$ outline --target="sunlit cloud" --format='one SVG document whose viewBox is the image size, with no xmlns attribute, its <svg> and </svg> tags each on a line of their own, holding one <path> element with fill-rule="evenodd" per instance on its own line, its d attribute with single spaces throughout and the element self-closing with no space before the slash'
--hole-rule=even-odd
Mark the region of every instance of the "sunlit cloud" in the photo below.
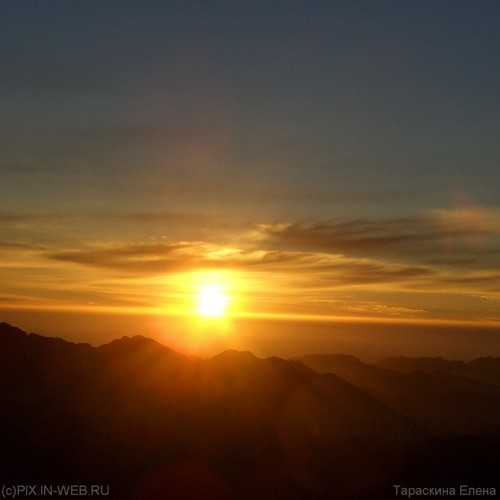
<svg viewBox="0 0 500 500">
<path fill-rule="evenodd" d="M 393 306 L 373 303 L 364 303 L 363 302 L 356 304 L 344 304 L 339 307 L 339 310 L 350 313 L 359 314 L 380 315 L 397 316 L 419 316 L 423 314 L 427 314 L 428 311 L 420 309 Z"/>
<path fill-rule="evenodd" d="M 350 220 L 336 219 L 320 223 L 283 223 L 259 226 L 254 237 L 264 245 L 294 249 L 332 252 L 354 256 L 373 256 L 394 260 L 436 264 L 479 266 L 492 265 L 500 254 L 500 209 L 491 209 L 457 210 L 435 210 L 426 215 L 404 218 L 380 220 Z M 450 239 L 457 243 L 452 245 Z"/>
<path fill-rule="evenodd" d="M 500 236 L 500 211 L 495 209 L 491 209 L 475 206 L 444 210 L 436 210 L 434 213 L 442 228 L 446 248 L 451 249 L 465 245 L 475 250 L 483 250 L 487 244 L 487 239 L 496 236 Z"/>
<path fill-rule="evenodd" d="M 140 212 L 59 216 L 49 213 L 37 221 L 36 214 L 4 214 L 4 227 L 13 231 L 10 238 L 0 242 L 1 266 L 5 284 L 3 303 L 35 302 L 37 296 L 47 301 L 70 300 L 83 304 L 123 307 L 147 307 L 165 303 L 180 304 L 187 293 L 180 291 L 191 273 L 216 272 L 238 273 L 238 280 L 245 282 L 246 303 L 252 308 L 292 313 L 298 311 L 388 317 L 417 317 L 437 314 L 431 303 L 439 302 L 438 310 L 444 310 L 444 302 L 436 297 L 452 296 L 468 296 L 484 304 L 484 317 L 491 316 L 489 309 L 500 293 L 499 244 L 496 210 L 483 211 L 482 233 L 486 235 L 480 249 L 467 244 L 457 244 L 450 248 L 443 244 L 443 222 L 445 218 L 460 238 L 468 238 L 472 222 L 464 223 L 457 212 L 441 210 L 414 217 L 380 220 L 332 220 L 324 222 L 255 224 L 246 221 L 229 223 L 222 218 L 203 216 L 194 213 Z M 50 227 L 72 230 L 76 224 L 93 224 L 98 220 L 114 223 L 140 220 L 145 223 L 159 224 L 173 231 L 171 237 L 125 240 L 105 239 L 105 233 L 94 239 L 75 238 L 72 247 L 60 244 L 63 238 L 50 240 Z M 175 238 L 174 228 L 180 229 L 185 239 Z M 405 299 L 394 299 L 399 294 L 415 294 Z M 343 291 L 349 291 L 349 299 L 341 298 Z M 376 293 L 384 293 L 384 300 L 377 300 Z M 21 231 L 18 224 L 27 224 Z"/>
<path fill-rule="evenodd" d="M 484 286 L 489 290 L 494 290 L 498 286 L 499 276 L 497 272 L 477 271 L 471 270 L 458 273 L 445 270 L 436 266 L 413 263 L 408 258 L 408 263 L 395 262 L 390 259 L 367 257 L 349 257 L 345 255 L 322 252 L 311 252 L 264 250 L 246 250 L 199 242 L 181 242 L 118 246 L 111 248 L 55 252 L 47 254 L 50 259 L 93 267 L 120 271 L 126 275 L 149 276 L 158 276 L 195 270 L 226 269 L 264 273 L 287 273 L 292 277 L 302 276 L 303 280 L 319 288 L 325 288 L 343 286 L 381 286 L 387 284 L 393 286 L 420 290 L 424 288 L 435 290 L 445 287 L 455 289 L 459 287 L 474 288 Z"/>
</svg>

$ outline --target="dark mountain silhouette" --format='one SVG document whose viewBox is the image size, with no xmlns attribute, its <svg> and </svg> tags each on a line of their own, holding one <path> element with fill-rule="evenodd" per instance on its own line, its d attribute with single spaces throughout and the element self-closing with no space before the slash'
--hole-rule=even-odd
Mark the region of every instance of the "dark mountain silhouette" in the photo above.
<svg viewBox="0 0 500 500">
<path fill-rule="evenodd" d="M 355 385 L 379 400 L 395 411 L 420 424 L 431 434 L 459 434 L 496 435 L 500 432 L 500 387 L 484 381 L 485 375 L 478 381 L 479 370 L 471 369 L 471 379 L 465 376 L 469 365 L 460 361 L 446 361 L 440 358 L 395 358 L 371 365 L 365 364 L 356 358 L 339 355 L 314 355 L 298 358 L 305 364 L 321 373 L 333 373 Z M 488 372 L 486 368 L 482 373 L 488 373 L 488 377 L 494 378 L 493 370 L 488 364 Z M 380 366 L 388 366 L 392 369 L 385 369 Z M 435 370 L 436 367 L 442 367 L 441 371 Z M 396 366 L 406 369 L 396 370 Z"/>
<path fill-rule="evenodd" d="M 419 485 L 423 479 L 436 481 L 436 487 L 469 484 L 494 488 L 499 458 L 499 392 L 494 385 L 444 373 L 404 373 L 364 364 L 352 356 L 307 357 L 300 360 L 260 359 L 249 352 L 227 351 L 210 359 L 186 356 L 143 336 L 124 337 L 97 348 L 27 333 L 4 323 L 0 323 L 0 441 L 2 445 L 0 472 L 4 484 L 109 484 L 112 498 L 336 498 L 391 498 L 394 484 Z M 481 370 L 490 373 L 493 360 L 477 360 Z M 461 423 L 450 427 L 444 425 L 457 420 Z"/>
<path fill-rule="evenodd" d="M 381 368 L 399 371 L 406 373 L 411 373 L 415 371 L 420 371 L 426 373 L 442 373 L 456 376 L 500 386 L 500 358 L 486 357 L 479 358 L 466 363 L 462 361 L 452 360 L 447 360 L 440 358 L 423 357 L 417 358 L 400 357 L 396 358 L 387 358 L 374 364 Z"/>
<path fill-rule="evenodd" d="M 353 356 L 344 354 L 314 354 L 296 358 L 296 361 L 300 362 L 320 373 L 333 373 L 335 369 L 339 369 L 353 367 L 365 366 L 359 359 Z"/>
</svg>

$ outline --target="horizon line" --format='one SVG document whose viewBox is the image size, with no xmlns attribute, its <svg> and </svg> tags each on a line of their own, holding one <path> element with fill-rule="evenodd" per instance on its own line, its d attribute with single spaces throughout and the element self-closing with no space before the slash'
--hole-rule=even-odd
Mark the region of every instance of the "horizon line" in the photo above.
<svg viewBox="0 0 500 500">
<path fill-rule="evenodd" d="M 232 319 L 263 319 L 279 321 L 302 321 L 332 323 L 340 323 L 344 322 L 351 323 L 402 324 L 443 326 L 472 327 L 487 329 L 500 329 L 500 321 L 495 319 L 484 319 L 416 318 L 364 316 L 354 316 L 289 313 L 245 312 L 233 312 L 228 314 L 223 318 L 211 318 L 210 321 L 217 321 L 221 322 Z M 5 310 L 32 310 L 41 311 L 86 313 L 99 315 L 104 314 L 184 317 L 186 318 L 193 317 L 198 318 L 198 314 L 188 309 L 174 311 L 159 307 L 132 307 L 110 306 L 80 305 L 67 305 L 33 304 L 29 305 L 21 304 L 0 304 L 0 311 Z"/>
</svg>

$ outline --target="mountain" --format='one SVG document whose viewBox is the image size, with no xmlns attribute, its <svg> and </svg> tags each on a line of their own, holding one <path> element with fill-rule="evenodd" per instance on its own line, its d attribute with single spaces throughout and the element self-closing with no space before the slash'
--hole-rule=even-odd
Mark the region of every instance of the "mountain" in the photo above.
<svg viewBox="0 0 500 500">
<path fill-rule="evenodd" d="M 490 362 L 486 362 L 482 373 L 487 373 L 488 377 L 483 375 L 478 381 L 479 369 L 469 370 L 467 363 L 459 361 L 446 361 L 439 358 L 392 358 L 372 365 L 366 364 L 353 357 L 341 355 L 311 355 L 297 359 L 320 373 L 332 373 L 352 383 L 400 414 L 421 425 L 432 435 L 441 434 L 488 434 L 497 435 L 500 431 L 500 386 L 488 383 L 483 379 L 495 377 Z M 466 374 L 473 374 L 468 378 Z"/>
<path fill-rule="evenodd" d="M 490 418 L 498 409 L 498 391 L 491 385 L 441 374 L 403 373 L 364 364 L 352 356 L 309 357 L 303 360 L 261 359 L 248 352 L 226 351 L 210 359 L 184 355 L 144 336 L 124 337 L 98 347 L 26 333 L 5 323 L 0 323 L 0 478 L 4 484 L 109 484 L 112 498 L 207 498 L 383 498 L 393 495 L 392 484 L 417 484 L 418 477 L 426 477 L 428 463 L 443 481 L 464 481 L 469 477 L 488 486 L 495 484 L 499 452 L 498 421 Z M 461 420 L 453 433 L 443 431 L 443 422 Z M 490 360 L 478 361 L 483 370 L 490 371 Z M 454 469 L 447 466 L 447 454 L 453 452 Z M 469 408 L 487 416 L 479 420 Z M 438 419 L 427 416 L 434 413 L 441 415 Z M 462 405 L 457 414 L 457 401 Z"/>
<path fill-rule="evenodd" d="M 300 357 L 301 358 L 295 358 L 295 360 L 302 363 L 320 373 L 332 373 L 336 370 L 354 367 L 360 367 L 364 365 L 359 359 L 353 356 L 344 354 L 313 354 Z"/>
<path fill-rule="evenodd" d="M 476 359 L 466 363 L 462 361 L 452 360 L 446 360 L 440 357 L 435 358 L 429 357 L 412 358 L 404 357 L 399 357 L 395 358 L 386 358 L 374 364 L 381 368 L 399 371 L 406 373 L 410 373 L 416 371 L 420 371 L 426 373 L 442 373 L 456 376 L 500 386 L 500 358 L 486 357 Z"/>
</svg>

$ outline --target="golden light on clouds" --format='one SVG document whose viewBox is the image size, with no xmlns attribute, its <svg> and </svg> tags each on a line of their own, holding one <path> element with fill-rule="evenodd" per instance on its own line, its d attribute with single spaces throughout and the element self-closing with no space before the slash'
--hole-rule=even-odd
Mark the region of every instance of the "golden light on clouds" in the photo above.
<svg viewBox="0 0 500 500">
<path fill-rule="evenodd" d="M 203 239 L 154 239 L 150 241 L 83 242 L 79 247 L 62 247 L 58 239 L 43 244 L 7 240 L 0 243 L 2 285 L 0 304 L 1 309 L 72 309 L 180 317 L 196 327 L 218 329 L 238 318 L 265 315 L 312 317 L 402 318 L 409 320 L 500 321 L 498 305 L 500 275 L 498 269 L 498 255 L 500 240 L 500 209 L 474 206 L 454 209 L 434 209 L 410 218 L 353 220 L 335 219 L 322 222 L 274 223 L 230 226 L 224 239 L 218 230 L 208 230 Z M 64 222 L 53 216 L 54 224 Z"/>
</svg>

